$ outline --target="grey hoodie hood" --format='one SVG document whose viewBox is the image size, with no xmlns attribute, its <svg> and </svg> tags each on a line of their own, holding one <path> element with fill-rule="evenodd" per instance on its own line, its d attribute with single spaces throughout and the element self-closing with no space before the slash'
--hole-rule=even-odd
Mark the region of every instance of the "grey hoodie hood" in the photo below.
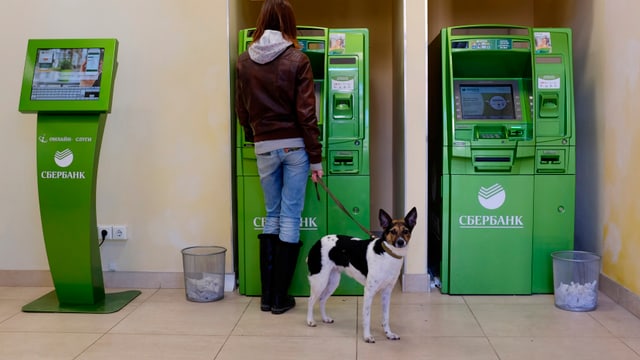
<svg viewBox="0 0 640 360">
<path fill-rule="evenodd" d="M 292 44 L 290 41 L 285 40 L 282 36 L 281 32 L 273 30 L 265 30 L 265 31 L 259 40 L 251 45 L 248 50 L 249 55 L 252 60 L 260 64 L 265 64 L 272 61 L 282 53 L 287 48 Z"/>
</svg>

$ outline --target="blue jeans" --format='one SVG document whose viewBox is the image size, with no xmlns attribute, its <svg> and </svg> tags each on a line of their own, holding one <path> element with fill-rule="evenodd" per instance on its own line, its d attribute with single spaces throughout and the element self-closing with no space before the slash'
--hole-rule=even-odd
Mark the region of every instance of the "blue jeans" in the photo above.
<svg viewBox="0 0 640 360">
<path fill-rule="evenodd" d="M 266 211 L 266 218 L 263 233 L 268 234 L 278 234 L 281 241 L 292 243 L 299 243 L 300 233 L 300 219 L 304 204 L 306 186 L 309 175 L 310 167 L 307 153 L 304 148 L 297 148 L 293 150 L 287 149 L 278 149 L 265 154 L 257 154 L 257 163 L 260 180 L 263 191 Z"/>
</svg>

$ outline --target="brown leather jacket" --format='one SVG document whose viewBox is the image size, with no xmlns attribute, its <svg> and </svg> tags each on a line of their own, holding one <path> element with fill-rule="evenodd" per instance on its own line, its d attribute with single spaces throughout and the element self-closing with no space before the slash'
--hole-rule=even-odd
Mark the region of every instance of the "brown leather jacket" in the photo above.
<svg viewBox="0 0 640 360">
<path fill-rule="evenodd" d="M 314 86 L 312 71 L 309 59 L 298 49 L 291 46 L 271 62 L 264 64 L 259 64 L 251 60 L 247 52 L 240 55 L 236 67 L 237 74 L 236 83 L 235 106 L 239 121 L 245 131 L 246 141 L 256 142 L 260 141 L 293 138 L 303 138 L 310 163 L 315 164 L 320 163 L 322 158 L 322 146 L 319 140 L 320 133 L 316 113 Z"/>
</svg>

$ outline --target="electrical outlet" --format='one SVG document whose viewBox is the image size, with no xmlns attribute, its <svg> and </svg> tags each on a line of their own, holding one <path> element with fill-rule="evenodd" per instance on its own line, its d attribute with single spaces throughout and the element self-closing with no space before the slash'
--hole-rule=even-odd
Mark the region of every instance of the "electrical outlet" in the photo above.
<svg viewBox="0 0 640 360">
<path fill-rule="evenodd" d="M 113 235 L 113 226 L 109 225 L 99 225 L 97 231 L 98 229 L 98 239 L 99 241 L 106 240 L 111 240 Z M 102 233 L 106 231 L 106 236 Z"/>
<path fill-rule="evenodd" d="M 114 225 L 113 228 L 112 238 L 115 240 L 125 240 L 128 238 L 127 235 L 127 226 L 125 225 Z"/>
</svg>

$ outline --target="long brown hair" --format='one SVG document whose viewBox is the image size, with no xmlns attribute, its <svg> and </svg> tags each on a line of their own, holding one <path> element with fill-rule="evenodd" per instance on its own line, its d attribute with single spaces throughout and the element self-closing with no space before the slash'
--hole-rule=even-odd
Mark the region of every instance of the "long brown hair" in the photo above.
<svg viewBox="0 0 640 360">
<path fill-rule="evenodd" d="M 257 20 L 256 30 L 253 34 L 253 41 L 255 42 L 259 40 L 266 30 L 273 30 L 280 31 L 284 39 L 293 43 L 295 47 L 299 47 L 296 35 L 297 35 L 296 21 L 293 9 L 288 0 L 265 0 Z"/>
</svg>

